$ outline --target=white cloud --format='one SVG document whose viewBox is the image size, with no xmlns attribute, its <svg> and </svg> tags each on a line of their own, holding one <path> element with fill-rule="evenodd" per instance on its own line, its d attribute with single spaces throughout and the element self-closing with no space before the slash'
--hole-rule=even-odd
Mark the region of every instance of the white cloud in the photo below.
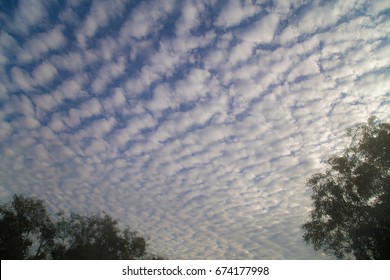
<svg viewBox="0 0 390 280">
<path fill-rule="evenodd" d="M 86 118 L 91 117 L 97 115 L 101 113 L 101 105 L 97 99 L 95 98 L 93 98 L 81 104 L 79 108 L 80 116 L 82 118 Z"/>
<path fill-rule="evenodd" d="M 194 56 L 191 56 L 187 57 L 190 52 L 199 48 L 205 47 L 209 45 L 215 37 L 215 33 L 213 32 L 209 32 L 211 33 L 208 33 L 203 36 L 190 36 L 182 38 L 176 38 L 178 39 L 172 41 L 173 52 L 177 52 L 181 55 L 180 58 L 187 60 L 188 58 L 188 62 L 194 62 Z"/>
<path fill-rule="evenodd" d="M 42 85 L 49 83 L 57 74 L 57 70 L 56 69 L 53 65 L 48 62 L 43 62 L 43 63 L 39 65 L 34 69 L 32 73 L 34 80 L 35 84 Z"/>
<path fill-rule="evenodd" d="M 182 13 L 176 24 L 176 34 L 178 37 L 187 35 L 190 31 L 198 26 L 200 22 L 199 21 L 199 16 L 202 11 L 203 11 L 204 7 L 202 2 L 198 1 L 184 1 L 182 9 Z"/>
<path fill-rule="evenodd" d="M 102 105 L 106 113 L 112 113 L 116 111 L 118 112 L 120 108 L 124 107 L 126 103 L 126 100 L 125 93 L 122 88 L 115 88 L 107 98 L 106 98 L 102 101 Z"/>
<path fill-rule="evenodd" d="M 202 126 L 206 124 L 206 122 L 210 121 L 212 117 L 218 115 L 218 114 L 223 115 L 225 112 L 225 108 L 217 106 L 221 105 L 218 99 L 216 103 L 211 102 L 207 103 L 200 103 L 193 109 L 189 111 L 185 112 L 179 112 L 171 114 L 168 120 L 163 123 L 154 134 L 150 136 L 152 140 L 158 142 L 163 142 L 171 138 L 175 138 L 181 134 L 187 132 L 191 128 L 198 125 Z"/>
<path fill-rule="evenodd" d="M 62 35 L 63 26 L 59 25 L 48 31 L 44 33 L 37 34 L 24 44 L 23 49 L 18 55 L 18 60 L 24 63 L 29 62 L 33 60 L 38 60 L 42 55 L 47 53 L 53 50 L 57 50 L 66 46 L 66 40 L 63 34 Z"/>
<path fill-rule="evenodd" d="M 388 1 L 384 0 L 376 0 L 372 1 L 369 1 L 368 4 L 368 9 L 371 15 L 376 16 L 382 12 L 386 11 L 386 10 L 390 9 L 390 4 Z"/>
<path fill-rule="evenodd" d="M 41 1 L 26 0 L 22 0 L 18 2 L 18 7 L 14 14 L 13 19 L 13 26 L 10 28 L 15 29 L 23 33 L 27 33 L 31 27 L 39 23 L 46 14 L 46 11 L 44 5 Z"/>
<path fill-rule="evenodd" d="M 244 62 L 250 58 L 252 54 L 253 48 L 253 44 L 246 42 L 242 42 L 233 48 L 230 52 L 229 59 L 229 63 L 233 66 L 236 64 L 240 62 Z"/>
<path fill-rule="evenodd" d="M 118 107 L 124 106 L 126 102 L 126 98 L 125 97 L 124 92 L 121 88 L 117 88 L 114 90 L 114 94 L 112 100 L 114 105 Z"/>
<path fill-rule="evenodd" d="M 169 108 L 175 107 L 178 105 L 176 100 L 174 100 L 174 95 L 170 86 L 166 83 L 164 83 L 155 88 L 153 92 L 153 98 L 151 101 L 147 102 L 147 108 L 154 112 L 158 112 Z"/>
<path fill-rule="evenodd" d="M 111 37 L 106 37 L 108 38 L 101 39 L 100 42 L 100 47 L 101 57 L 108 61 L 110 61 L 114 55 L 117 51 L 119 47 L 118 43 L 115 39 Z"/>
<path fill-rule="evenodd" d="M 80 24 L 80 19 L 76 13 L 71 6 L 71 5 L 68 1 L 68 5 L 70 5 L 70 6 L 61 11 L 59 15 L 59 18 L 63 24 L 72 25 L 76 26 L 76 25 Z"/>
<path fill-rule="evenodd" d="M 111 117 L 107 118 L 106 118 L 94 121 L 90 126 L 88 130 L 90 130 L 90 135 L 93 135 L 94 137 L 103 138 L 108 132 L 112 131 L 116 122 L 115 118 Z"/>
<path fill-rule="evenodd" d="M 214 69 L 218 68 L 222 64 L 226 63 L 226 62 L 228 58 L 228 50 L 226 49 L 214 49 L 216 50 L 211 50 L 208 56 L 204 59 L 205 61 L 206 69 Z"/>
<path fill-rule="evenodd" d="M 84 97 L 86 97 L 86 93 L 82 91 L 84 83 L 86 82 L 86 76 L 76 75 L 75 76 L 69 79 L 62 82 L 51 94 L 57 103 L 57 104 L 61 104 L 65 99 L 74 100 Z"/>
<path fill-rule="evenodd" d="M 111 20 L 115 17 L 121 17 L 124 11 L 125 5 L 125 1 L 121 0 L 109 1 L 94 1 L 92 4 L 88 14 L 81 26 L 82 26 L 76 35 L 79 44 L 84 48 L 86 47 L 86 40 L 94 36 L 98 29 L 107 26 Z"/>
<path fill-rule="evenodd" d="M 0 83 L 0 100 L 5 99 L 9 98 L 8 97 L 7 90 L 6 86 L 2 83 Z"/>
<path fill-rule="evenodd" d="M 2 142 L 8 139 L 9 136 L 11 135 L 12 129 L 11 125 L 7 122 L 5 122 L 2 120 L 0 120 L 0 141 Z"/>
<path fill-rule="evenodd" d="M 71 72 L 75 72 L 82 69 L 82 68 L 85 64 L 84 60 L 81 53 L 77 52 L 70 52 L 63 55 L 60 55 L 52 56 L 50 60 L 58 69 L 65 69 Z"/>
<path fill-rule="evenodd" d="M 316 30 L 320 28 L 325 28 L 330 26 L 336 24 L 339 19 L 343 16 L 355 10 L 360 10 L 362 5 L 362 1 L 339 1 L 334 3 L 328 2 L 324 3 L 324 5 L 320 6 L 315 6 L 311 9 L 306 11 L 302 17 L 299 22 L 299 26 L 300 32 L 311 32 Z"/>
<path fill-rule="evenodd" d="M 265 16 L 259 20 L 253 23 L 247 28 L 242 31 L 238 34 L 239 37 L 246 41 L 255 43 L 260 44 L 266 44 L 271 43 L 274 37 L 279 23 L 279 19 L 278 15 L 274 14 L 270 14 Z"/>
<path fill-rule="evenodd" d="M 128 18 L 128 19 L 122 26 L 119 37 L 119 41 L 121 45 L 125 44 L 132 37 L 138 39 L 144 37 L 151 32 L 153 28 L 159 28 L 158 22 L 164 18 L 173 9 L 174 5 L 174 1 L 168 0 L 166 1 L 154 1 L 144 2 L 137 7 Z"/>
<path fill-rule="evenodd" d="M 283 31 L 281 35 L 281 42 L 286 43 L 291 41 L 296 40 L 299 35 L 307 33 L 311 33 L 334 26 L 341 18 L 347 15 L 350 15 L 354 12 L 362 9 L 363 2 L 359 1 L 339 1 L 335 2 L 326 2 L 322 5 L 317 5 L 312 3 L 311 7 L 304 10 L 303 15 L 299 18 L 297 22 L 287 26 Z M 337 35 L 345 35 L 340 33 Z"/>
<path fill-rule="evenodd" d="M 38 122 L 35 118 L 31 117 L 24 117 L 23 122 L 24 127 L 28 128 L 29 129 L 35 129 L 39 127 L 40 125 L 39 120 Z"/>
<path fill-rule="evenodd" d="M 52 111 L 58 104 L 54 98 L 49 94 L 41 94 L 43 95 L 38 95 L 34 96 L 34 102 L 38 107 L 38 108 L 42 109 L 46 111 Z"/>
<path fill-rule="evenodd" d="M 210 44 L 215 37 L 215 33 L 213 31 L 202 36 L 187 36 L 184 38 L 176 38 L 170 41 L 166 41 L 162 40 L 159 45 L 159 49 L 155 51 L 150 50 L 150 46 L 141 43 L 141 48 L 147 47 L 145 51 L 149 58 L 136 77 L 130 79 L 125 83 L 125 87 L 128 92 L 139 94 L 148 89 L 150 85 L 162 79 L 171 77 L 177 67 L 190 61 L 196 60 L 196 57 L 187 55 L 194 49 L 204 47 Z M 137 51 L 131 55 L 136 56 L 138 51 Z"/>
<path fill-rule="evenodd" d="M 132 78 L 127 81 L 125 85 L 126 90 L 131 93 L 140 94 L 148 89 L 153 82 L 157 81 L 162 78 L 162 73 L 159 72 L 161 71 L 153 71 L 157 69 L 154 69 L 155 65 L 147 65 L 141 68 L 140 74 L 136 78 Z"/>
<path fill-rule="evenodd" d="M 94 139 L 90 145 L 85 149 L 85 152 L 87 156 L 92 156 L 100 153 L 105 151 L 107 148 L 108 144 L 103 141 L 98 139 Z"/>
<path fill-rule="evenodd" d="M 250 1 L 240 1 L 230 0 L 223 8 L 216 21 L 217 25 L 222 27 L 227 28 L 234 26 L 246 20 L 261 11 L 260 7 L 252 4 Z"/>
<path fill-rule="evenodd" d="M 62 120 L 62 118 L 60 114 L 56 113 L 52 116 L 50 123 L 49 122 L 48 127 L 52 130 L 56 132 L 59 132 L 65 129 L 66 127 Z"/>
<path fill-rule="evenodd" d="M 140 133 L 141 130 L 149 128 L 153 128 L 156 124 L 155 120 L 149 115 L 140 115 L 142 116 L 135 117 L 129 120 L 126 127 L 117 130 L 113 132 L 110 143 L 116 148 L 122 148 L 125 144 L 131 140 L 143 140 L 144 138 Z"/>
<path fill-rule="evenodd" d="M 159 51 L 152 54 L 150 58 L 150 70 L 161 75 L 171 76 L 171 75 L 175 68 L 179 63 L 183 61 L 183 56 L 182 58 L 180 54 L 180 50 L 175 48 L 171 42 L 161 42 L 160 44 Z"/>
<path fill-rule="evenodd" d="M 7 54 L 12 54 L 12 53 L 20 51 L 21 49 L 17 41 L 11 35 L 6 32 L 1 32 L 0 37 L 0 45 L 2 49 L 2 51 L 0 54 L 0 64 L 5 64 L 10 63 L 10 62 L 11 57 Z"/>
<path fill-rule="evenodd" d="M 22 90 L 26 90 L 27 91 L 32 89 L 33 83 L 30 76 L 24 71 L 21 69 L 17 67 L 13 67 L 11 71 L 11 73 L 14 83 L 15 81 L 16 86 Z"/>
<path fill-rule="evenodd" d="M 80 125 L 81 124 L 81 120 L 80 111 L 78 109 L 72 108 L 68 111 L 68 119 L 66 121 L 67 126 L 72 127 L 76 127 Z"/>
<path fill-rule="evenodd" d="M 287 79 L 287 81 L 295 81 L 293 80 L 299 77 L 305 76 L 318 74 L 320 71 L 315 57 L 311 56 L 311 57 L 305 59 L 297 64 L 292 71 L 288 74 Z"/>
<path fill-rule="evenodd" d="M 31 100 L 26 95 L 22 95 L 20 96 L 12 96 L 9 102 L 7 107 L 4 111 L 7 113 L 11 113 L 16 112 L 25 116 L 33 116 L 35 112 Z"/>
<path fill-rule="evenodd" d="M 205 96 L 208 92 L 207 83 L 210 76 L 209 72 L 205 70 L 195 68 L 190 71 L 185 79 L 180 81 L 176 82 L 175 87 L 175 94 L 179 102 L 189 102 L 197 100 L 200 98 Z"/>
<path fill-rule="evenodd" d="M 310 190 L 305 187 L 305 181 L 312 173 L 322 170 L 324 160 L 347 143 L 344 130 L 358 121 L 365 121 L 369 114 L 376 114 L 382 119 L 389 119 L 388 76 L 390 49 L 387 44 L 389 24 L 385 14 L 386 2 L 370 2 L 362 9 L 359 1 L 316 2 L 282 1 L 275 3 L 247 1 L 142 1 L 128 5 L 116 16 L 112 13 L 121 3 L 112 1 L 87 3 L 82 1 L 67 1 L 64 8 L 56 5 L 51 6 L 60 17 L 61 23 L 46 15 L 44 11 L 19 29 L 9 27 L 15 22 L 10 18 L 5 18 L 6 33 L 0 34 L 0 47 L 4 51 L 0 69 L 0 176 L 6 191 L 32 193 L 47 200 L 52 210 L 64 209 L 82 213 L 104 210 L 148 236 L 153 250 L 173 259 L 263 259 L 326 258 L 303 244 L 300 227 L 310 211 Z M 281 34 L 277 31 L 287 23 Z M 73 36 L 80 38 L 80 46 Z"/>
</svg>

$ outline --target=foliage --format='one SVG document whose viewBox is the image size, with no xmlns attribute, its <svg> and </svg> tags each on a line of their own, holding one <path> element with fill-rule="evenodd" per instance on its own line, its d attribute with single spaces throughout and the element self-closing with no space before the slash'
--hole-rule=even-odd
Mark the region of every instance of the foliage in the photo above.
<svg viewBox="0 0 390 280">
<path fill-rule="evenodd" d="M 0 222 L 0 255 L 1 259 L 21 259 L 32 258 L 43 259 L 47 257 L 47 250 L 52 244 L 55 231 L 54 226 L 49 217 L 43 201 L 15 195 L 11 204 L 0 205 L 0 213 L 1 217 Z M 31 246 L 35 243 L 35 253 L 30 252 Z"/>
<path fill-rule="evenodd" d="M 147 252 L 147 243 L 145 238 L 132 231 L 128 227 L 123 230 L 119 228 L 118 222 L 106 213 L 102 216 L 94 214 L 86 216 L 72 213 L 69 217 L 65 217 L 61 211 L 54 222 L 46 209 L 44 201 L 26 197 L 22 195 L 15 195 L 11 203 L 0 205 L 0 259 L 93 259 L 97 260 L 142 259 L 160 259 L 160 257 Z"/>
<path fill-rule="evenodd" d="M 305 242 L 312 244 L 316 250 L 322 249 L 326 252 L 332 253 L 338 258 L 372 259 L 390 259 L 390 124 L 378 122 L 376 118 L 372 116 L 366 124 L 359 124 L 348 131 L 348 135 L 352 137 L 351 144 L 343 152 L 342 156 L 333 156 L 328 161 L 329 168 L 323 173 L 314 174 L 307 182 L 307 186 L 312 188 L 313 209 L 311 213 L 311 219 L 303 225 Z"/>
<path fill-rule="evenodd" d="M 131 232 L 127 227 L 123 232 L 118 228 L 116 220 L 106 214 L 102 217 L 96 215 L 84 216 L 76 214 L 72 214 L 68 220 L 61 220 L 57 228 L 58 232 L 56 245 L 57 245 L 53 253 L 55 259 L 101 259 L 106 260 L 113 259 L 129 259 L 140 258 L 144 255 L 146 248 L 146 242 L 144 238 L 139 236 L 134 232 Z"/>
</svg>

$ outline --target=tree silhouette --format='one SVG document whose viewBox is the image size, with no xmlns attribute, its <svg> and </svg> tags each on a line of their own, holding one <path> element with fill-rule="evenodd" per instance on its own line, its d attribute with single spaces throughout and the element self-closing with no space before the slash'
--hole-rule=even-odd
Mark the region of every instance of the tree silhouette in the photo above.
<svg viewBox="0 0 390 280">
<path fill-rule="evenodd" d="M 313 210 L 311 211 L 310 220 L 303 225 L 305 242 L 312 244 L 316 250 L 322 249 L 333 254 L 338 258 L 375 259 L 390 259 L 390 123 L 378 122 L 376 118 L 372 116 L 366 124 L 359 124 L 348 131 L 348 135 L 352 137 L 351 145 L 343 150 L 343 155 L 331 157 L 328 161 L 329 168 L 323 173 L 316 174 L 307 181 L 307 185 L 312 189 Z"/>
<path fill-rule="evenodd" d="M 57 234 L 58 238 L 56 243 L 57 247 L 53 251 L 53 255 L 55 259 L 102 259 L 100 260 L 131 259 L 142 258 L 146 251 L 146 239 L 131 231 L 127 228 L 122 231 L 117 226 L 118 222 L 106 214 L 102 218 L 98 215 L 83 216 L 76 214 L 72 214 L 68 220 L 62 219 L 57 227 Z"/>
<path fill-rule="evenodd" d="M 57 215 L 57 220 L 53 221 L 47 211 L 43 200 L 38 200 L 20 195 L 15 195 L 11 203 L 0 205 L 0 259 L 92 259 L 96 260 L 143 259 L 158 259 L 162 258 L 148 252 L 146 238 L 141 236 L 127 227 L 123 230 L 118 227 L 118 222 L 106 213 L 102 216 L 95 214 L 84 216 L 72 213 L 68 218 L 62 212 Z"/>
<path fill-rule="evenodd" d="M 0 213 L 1 217 L 0 222 L 0 259 L 7 259 L 46 258 L 47 248 L 51 246 L 54 237 L 55 231 L 53 223 L 52 223 L 42 200 L 36 200 L 22 196 L 15 195 L 11 204 L 0 205 Z M 31 248 L 34 243 L 34 250 Z"/>
</svg>

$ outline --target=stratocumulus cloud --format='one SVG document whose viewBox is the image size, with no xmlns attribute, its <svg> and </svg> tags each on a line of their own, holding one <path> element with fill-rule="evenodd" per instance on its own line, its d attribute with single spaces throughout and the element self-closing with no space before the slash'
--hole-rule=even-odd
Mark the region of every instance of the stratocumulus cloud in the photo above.
<svg viewBox="0 0 390 280">
<path fill-rule="evenodd" d="M 346 144 L 345 129 L 374 115 L 386 121 L 390 118 L 389 93 L 390 45 L 389 1 L 219 1 L 213 0 L 149 1 L 34 1 L 24 0 L 3 5 L 0 14 L 0 127 L 0 198 L 7 201 L 15 193 L 25 193 L 45 199 L 53 211 L 62 209 L 76 212 L 105 211 L 150 237 L 151 249 L 168 258 L 193 259 L 323 259 L 332 258 L 314 251 L 302 242 L 301 226 L 311 208 L 310 191 L 305 186 L 306 178 L 324 167 L 324 160 Z"/>
</svg>

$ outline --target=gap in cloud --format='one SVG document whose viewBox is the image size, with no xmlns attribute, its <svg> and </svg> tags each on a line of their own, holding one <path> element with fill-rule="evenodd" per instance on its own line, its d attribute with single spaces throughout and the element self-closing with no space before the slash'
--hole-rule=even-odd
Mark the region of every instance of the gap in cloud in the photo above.
<svg viewBox="0 0 390 280">
<path fill-rule="evenodd" d="M 18 7 L 19 1 L 5 1 L 1 3 L 1 14 L 5 13 L 4 14 L 4 16 L 8 16 L 12 14 L 14 14 L 15 11 Z"/>
<path fill-rule="evenodd" d="M 75 7 L 72 9 L 74 13 L 76 13 L 79 18 L 86 18 L 86 17 L 92 6 L 94 2 L 93 0 L 90 0 L 86 1 L 79 1 L 77 5 L 77 7 Z"/>
<path fill-rule="evenodd" d="M 55 26 L 57 23 L 58 25 L 58 19 L 60 18 L 60 14 L 62 10 L 66 7 L 66 1 L 46 1 L 47 9 L 47 18 L 49 22 L 47 22 L 47 25 L 50 26 Z"/>
<path fill-rule="evenodd" d="M 18 121 L 20 119 L 24 116 L 22 113 L 16 112 L 13 112 L 6 114 L 3 118 L 4 121 L 10 123 L 15 122 L 13 121 Z"/>
<path fill-rule="evenodd" d="M 158 47 L 159 42 L 166 40 L 170 40 L 175 38 L 176 36 L 175 27 L 176 23 L 180 17 L 181 15 L 181 10 L 179 5 L 175 5 L 173 9 L 170 14 L 168 14 L 164 20 L 160 20 L 160 25 L 161 25 L 155 37 L 152 38 L 156 47 Z"/>
</svg>

